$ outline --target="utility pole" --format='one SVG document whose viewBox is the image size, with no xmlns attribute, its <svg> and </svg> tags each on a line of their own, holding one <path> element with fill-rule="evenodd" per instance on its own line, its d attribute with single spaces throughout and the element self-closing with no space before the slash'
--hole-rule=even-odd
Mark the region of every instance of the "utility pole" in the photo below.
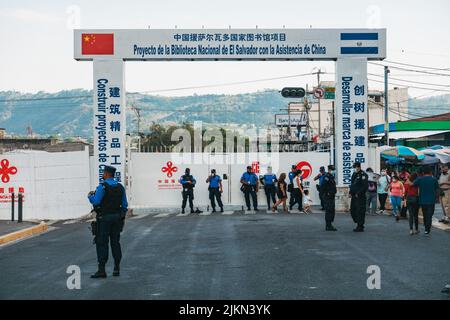
<svg viewBox="0 0 450 320">
<path fill-rule="evenodd" d="M 385 84 L 384 91 L 384 101 L 385 121 L 385 126 L 384 130 L 385 140 L 386 145 L 389 146 L 389 121 L 388 116 L 389 110 L 388 91 L 388 75 L 390 71 L 389 70 L 388 66 L 384 66 L 384 75 L 385 81 L 384 86 Z"/>
<path fill-rule="evenodd" d="M 137 133 L 139 137 L 140 135 L 140 123 L 141 117 L 140 113 L 141 109 L 137 107 L 136 107 L 133 105 L 130 106 L 131 108 L 134 112 L 136 116 L 137 120 Z"/>
<path fill-rule="evenodd" d="M 318 133 L 320 137 L 321 131 L 321 99 L 318 99 Z M 319 68 L 317 72 L 315 73 L 317 76 L 317 87 L 320 87 L 320 74 L 324 74 L 324 72 L 322 72 L 320 68 Z"/>
</svg>

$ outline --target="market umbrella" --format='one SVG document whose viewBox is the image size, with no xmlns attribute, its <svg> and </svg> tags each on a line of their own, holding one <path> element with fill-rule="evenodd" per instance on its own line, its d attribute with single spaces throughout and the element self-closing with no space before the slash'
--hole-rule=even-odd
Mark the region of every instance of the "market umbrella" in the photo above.
<svg viewBox="0 0 450 320">
<path fill-rule="evenodd" d="M 422 150 L 422 151 L 425 155 L 432 156 L 439 160 L 441 163 L 445 164 L 450 162 L 450 154 L 444 152 L 444 149 L 424 149 L 426 150 Z"/>
<path fill-rule="evenodd" d="M 450 154 L 450 148 L 445 146 L 439 145 L 435 145 L 430 147 L 425 147 L 418 149 L 421 151 L 428 150 L 426 151 L 433 150 L 434 150 L 442 152 L 449 154 Z"/>
<path fill-rule="evenodd" d="M 406 160 L 422 160 L 426 157 L 425 156 L 421 151 L 416 150 L 416 149 L 404 146 L 397 146 L 385 150 L 381 152 L 381 155 L 389 156 L 392 157 L 403 158 Z"/>
<path fill-rule="evenodd" d="M 436 164 L 440 162 L 440 159 L 439 159 L 433 155 L 425 154 L 424 160 L 423 158 L 420 162 L 420 163 L 424 165 L 431 165 Z"/>
</svg>

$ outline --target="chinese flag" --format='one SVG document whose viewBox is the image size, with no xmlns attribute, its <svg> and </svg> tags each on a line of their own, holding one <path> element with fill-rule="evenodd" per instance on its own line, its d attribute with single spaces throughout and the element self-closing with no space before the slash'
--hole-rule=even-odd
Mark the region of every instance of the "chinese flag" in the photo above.
<svg viewBox="0 0 450 320">
<path fill-rule="evenodd" d="M 110 34 L 82 34 L 82 55 L 114 55 L 114 34 Z"/>
</svg>

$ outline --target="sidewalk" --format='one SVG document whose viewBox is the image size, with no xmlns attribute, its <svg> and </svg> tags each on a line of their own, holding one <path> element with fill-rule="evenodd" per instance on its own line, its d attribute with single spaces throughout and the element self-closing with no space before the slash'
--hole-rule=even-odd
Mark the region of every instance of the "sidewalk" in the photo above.
<svg viewBox="0 0 450 320">
<path fill-rule="evenodd" d="M 40 223 L 28 222 L 25 221 L 21 223 L 19 223 L 16 221 L 0 220 L 0 245 L 1 245 L 24 238 L 44 232 L 48 229 L 48 225 L 44 222 Z"/>
</svg>

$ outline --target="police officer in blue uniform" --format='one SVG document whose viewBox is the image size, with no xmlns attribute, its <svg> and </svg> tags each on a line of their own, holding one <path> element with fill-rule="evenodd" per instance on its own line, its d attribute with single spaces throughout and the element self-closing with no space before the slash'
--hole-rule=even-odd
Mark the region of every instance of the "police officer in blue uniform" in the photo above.
<svg viewBox="0 0 450 320">
<path fill-rule="evenodd" d="M 275 174 L 272 173 L 272 168 L 270 165 L 267 170 L 267 173 L 263 175 L 261 179 L 262 185 L 263 183 L 265 193 L 267 200 L 268 210 L 271 210 L 271 206 L 270 202 L 271 198 L 274 205 L 276 202 L 276 198 L 275 196 L 276 192 L 275 183 L 277 182 L 277 178 Z"/>
<path fill-rule="evenodd" d="M 325 213 L 326 231 L 338 231 L 332 224 L 334 220 L 335 216 L 335 196 L 337 191 L 334 173 L 334 166 L 329 164 L 328 168 L 328 172 L 323 175 L 321 188 L 323 204 L 325 209 Z"/>
<path fill-rule="evenodd" d="M 366 208 L 366 192 L 368 189 L 368 175 L 361 169 L 361 165 L 359 162 L 355 162 L 353 166 L 355 171 L 352 175 L 349 195 L 351 198 L 351 215 L 353 220 L 358 226 L 352 231 L 357 232 L 364 232 L 364 228 Z"/>
<path fill-rule="evenodd" d="M 97 226 L 95 243 L 96 247 L 98 263 L 98 271 L 90 277 L 92 278 L 107 278 L 105 268 L 108 258 L 108 242 L 110 241 L 111 250 L 114 261 L 114 267 L 113 276 L 120 276 L 120 264 L 122 256 L 120 241 L 120 234 L 123 229 L 124 221 L 128 208 L 128 204 L 124 187 L 114 179 L 116 168 L 109 166 L 105 166 L 103 177 L 104 182 L 97 187 L 95 192 L 90 192 L 88 196 L 89 201 L 94 207 L 96 214 L 96 220 Z"/>
<path fill-rule="evenodd" d="M 196 182 L 195 178 L 190 174 L 190 169 L 186 167 L 184 175 L 180 177 L 179 181 L 182 186 L 182 212 L 184 215 L 185 211 L 186 205 L 188 198 L 189 200 L 190 212 L 194 214 L 193 204 L 194 194 L 193 190 L 195 186 Z"/>
<path fill-rule="evenodd" d="M 248 166 L 246 171 L 242 176 L 240 182 L 242 183 L 242 187 L 241 189 L 244 193 L 246 205 L 248 210 L 250 211 L 251 210 L 250 201 L 250 196 L 251 194 L 254 210 L 258 212 L 257 195 L 259 184 L 258 176 L 254 173 L 252 171 L 252 167 Z"/>
<path fill-rule="evenodd" d="M 316 186 L 319 193 L 319 196 L 321 204 L 321 210 L 325 210 L 324 205 L 323 197 L 323 193 L 322 189 L 324 178 L 327 173 L 325 171 L 325 167 L 323 166 L 321 166 L 319 170 L 319 174 L 314 177 L 313 181 L 319 180 L 319 182 Z"/>
<path fill-rule="evenodd" d="M 211 175 L 207 178 L 206 183 L 210 183 L 208 188 L 209 192 L 209 197 L 211 202 L 212 212 L 216 212 L 216 208 L 215 199 L 217 199 L 217 202 L 221 210 L 222 213 L 223 211 L 223 204 L 221 200 L 221 194 L 223 193 L 222 180 L 220 176 L 216 174 L 216 170 L 212 168 L 211 173 Z"/>
</svg>

